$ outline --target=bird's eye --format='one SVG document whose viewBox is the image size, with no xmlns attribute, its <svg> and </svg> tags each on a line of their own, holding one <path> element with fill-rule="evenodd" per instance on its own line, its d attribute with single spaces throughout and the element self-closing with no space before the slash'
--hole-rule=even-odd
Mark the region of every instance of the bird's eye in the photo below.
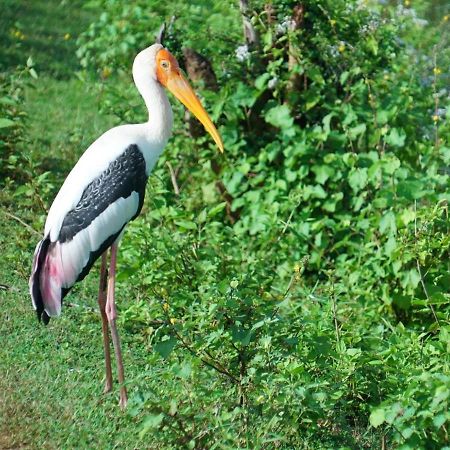
<svg viewBox="0 0 450 450">
<path fill-rule="evenodd" d="M 167 60 L 163 60 L 161 63 L 161 67 L 164 69 L 168 69 L 170 65 L 168 61 Z"/>
</svg>

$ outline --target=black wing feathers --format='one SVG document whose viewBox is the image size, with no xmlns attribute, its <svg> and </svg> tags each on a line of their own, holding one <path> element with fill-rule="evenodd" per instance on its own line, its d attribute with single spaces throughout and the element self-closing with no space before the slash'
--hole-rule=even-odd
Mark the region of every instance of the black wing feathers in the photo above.
<svg viewBox="0 0 450 450">
<path fill-rule="evenodd" d="M 42 319 L 45 325 L 49 323 L 49 317 L 44 309 L 44 304 L 41 293 L 40 286 L 40 275 L 47 252 L 50 245 L 50 239 L 47 237 L 41 241 L 38 248 L 36 252 L 36 256 L 37 260 L 36 265 L 36 270 L 32 276 L 32 297 L 35 304 L 37 316 L 39 321 Z"/>
<path fill-rule="evenodd" d="M 147 182 L 146 167 L 144 157 L 136 144 L 131 144 L 123 154 L 109 164 L 108 168 L 104 171 L 86 187 L 79 202 L 76 207 L 67 214 L 63 222 L 58 239 L 61 243 L 72 240 L 76 234 L 90 225 L 94 219 L 107 209 L 107 207 L 120 198 L 127 198 L 134 192 L 139 193 L 139 207 L 133 219 L 140 213 L 144 199 L 146 182 Z"/>
</svg>

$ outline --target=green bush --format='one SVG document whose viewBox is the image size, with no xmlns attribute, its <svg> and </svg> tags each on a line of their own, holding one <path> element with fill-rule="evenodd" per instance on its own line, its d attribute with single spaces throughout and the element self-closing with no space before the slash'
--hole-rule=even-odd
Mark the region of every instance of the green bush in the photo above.
<svg viewBox="0 0 450 450">
<path fill-rule="evenodd" d="M 139 1 L 130 6 L 116 0 L 101 0 L 103 14 L 80 39 L 79 55 L 84 65 L 94 65 L 104 77 L 105 109 L 123 120 L 146 119 L 142 109 L 136 113 L 137 96 L 129 104 L 124 79 L 136 51 L 150 43 L 163 18 L 177 17 L 168 32 L 169 49 L 181 57 L 183 46 L 192 46 L 213 61 L 220 89 L 216 92 L 202 91 L 224 138 L 225 157 L 218 157 L 206 137 L 193 138 L 180 126 L 150 180 L 144 217 L 131 225 L 123 246 L 122 287 L 141 300 L 122 313 L 123 325 L 149 346 L 149 389 L 136 396 L 134 413 L 143 418 L 142 435 L 154 430 L 152 441 L 161 447 L 220 448 L 302 448 L 305 439 L 314 437 L 318 447 L 372 447 L 382 439 L 415 448 L 447 443 L 448 350 L 445 344 L 449 321 L 448 228 L 450 129 L 445 113 L 449 103 L 444 67 L 449 62 L 444 21 L 431 29 L 406 7 L 369 7 L 362 1 L 251 2 L 248 17 L 259 40 L 244 47 L 238 6 L 218 1 L 211 13 L 207 2 L 162 4 Z M 174 195 L 167 163 L 176 168 L 181 195 Z M 150 366 L 162 357 L 164 370 L 157 374 Z"/>
<path fill-rule="evenodd" d="M 32 159 L 29 138 L 27 134 L 28 118 L 23 108 L 24 92 L 27 87 L 32 89 L 31 79 L 38 79 L 32 58 L 28 57 L 25 67 L 20 67 L 0 74 L 0 185 L 2 189 L 2 199 L 4 206 L 15 205 L 19 202 L 21 207 L 32 208 L 37 205 L 41 208 L 41 212 L 46 210 L 42 198 L 48 195 L 53 186 L 49 179 L 50 172 L 39 170 L 40 164 Z"/>
<path fill-rule="evenodd" d="M 11 74 L 4 73 L 0 75 L 0 149 L 1 153 L 0 162 L 0 173 L 3 185 L 4 177 L 15 170 L 17 159 L 16 145 L 23 139 L 23 125 L 24 113 L 21 108 L 24 82 L 22 78 L 22 73 L 18 71 Z"/>
</svg>

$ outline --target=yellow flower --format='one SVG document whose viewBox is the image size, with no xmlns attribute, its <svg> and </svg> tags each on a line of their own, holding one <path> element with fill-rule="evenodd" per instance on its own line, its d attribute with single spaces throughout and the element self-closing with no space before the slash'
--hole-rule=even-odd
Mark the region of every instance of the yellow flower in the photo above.
<svg viewBox="0 0 450 450">
<path fill-rule="evenodd" d="M 330 19 L 330 23 L 333 27 L 336 23 L 336 20 L 332 19 Z"/>
<path fill-rule="evenodd" d="M 341 54 L 342 53 L 345 51 L 345 44 L 341 43 L 338 48 L 338 50 Z"/>
<path fill-rule="evenodd" d="M 64 36 L 64 40 L 69 40 L 71 37 L 70 33 L 66 33 Z"/>
<path fill-rule="evenodd" d="M 168 311 L 170 307 L 168 303 L 166 301 L 164 304 L 163 302 L 163 306 L 162 304 L 164 311 L 168 312 L 166 311 Z"/>
<path fill-rule="evenodd" d="M 439 120 L 439 116 L 437 115 L 433 115 L 432 118 L 434 122 L 437 122 Z"/>
<path fill-rule="evenodd" d="M 175 324 L 177 320 L 175 319 L 177 318 L 170 318 L 170 322 L 173 326 Z"/>
<path fill-rule="evenodd" d="M 14 30 L 16 31 L 12 31 L 13 36 L 18 39 L 21 40 L 23 40 L 27 37 L 19 30 Z"/>
<path fill-rule="evenodd" d="M 404 4 L 406 5 L 404 6 L 410 6 L 411 3 L 410 0 L 405 0 Z"/>
<path fill-rule="evenodd" d="M 450 16 L 450 15 L 446 15 L 443 17 L 443 21 L 445 22 L 449 20 Z"/>
<path fill-rule="evenodd" d="M 299 273 L 301 268 L 299 264 L 296 264 L 294 267 L 294 272 Z"/>
<path fill-rule="evenodd" d="M 434 74 L 437 75 L 441 74 L 442 72 L 442 70 L 440 68 L 436 67 L 433 69 Z"/>
<path fill-rule="evenodd" d="M 103 78 L 108 78 L 111 74 L 112 72 L 110 68 L 108 67 L 104 67 L 102 70 L 101 74 Z"/>
</svg>

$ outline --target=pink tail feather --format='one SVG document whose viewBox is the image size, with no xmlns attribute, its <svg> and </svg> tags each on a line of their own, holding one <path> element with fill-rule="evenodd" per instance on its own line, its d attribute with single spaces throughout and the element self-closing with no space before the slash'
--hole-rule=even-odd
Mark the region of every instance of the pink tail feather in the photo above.
<svg viewBox="0 0 450 450">
<path fill-rule="evenodd" d="M 33 305 L 38 315 L 38 319 L 48 323 L 50 317 L 58 316 L 61 311 L 62 298 L 64 294 L 63 289 L 64 272 L 62 267 L 60 243 L 58 242 L 52 243 L 47 236 L 37 245 L 33 261 L 32 272 L 29 283 L 32 300 Z"/>
</svg>

